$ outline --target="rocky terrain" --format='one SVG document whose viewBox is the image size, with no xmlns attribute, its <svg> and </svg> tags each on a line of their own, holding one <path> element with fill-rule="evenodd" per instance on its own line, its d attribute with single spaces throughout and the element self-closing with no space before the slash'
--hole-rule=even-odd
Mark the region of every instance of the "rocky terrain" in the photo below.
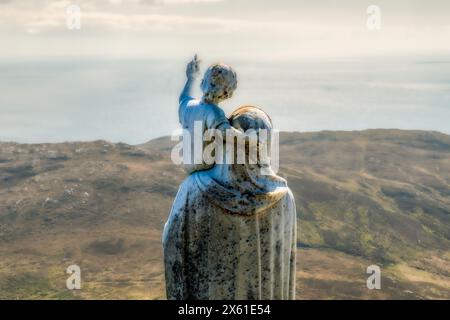
<svg viewBox="0 0 450 320">
<path fill-rule="evenodd" d="M 299 228 L 298 237 L 298 272 L 297 295 L 299 299 L 450 299 L 450 136 L 434 132 L 387 130 L 352 132 L 282 133 L 280 141 L 280 173 L 287 178 L 297 200 Z M 173 143 L 166 137 L 137 146 L 109 143 L 104 141 L 30 145 L 0 142 L 0 299 L 165 299 L 162 260 L 161 233 L 179 184 L 186 177 L 183 169 L 172 164 L 170 154 Z M 66 268 L 72 264 L 80 265 L 82 274 L 82 289 L 71 291 L 66 288 Z M 380 266 L 382 274 L 381 290 L 368 290 L 366 286 L 366 268 L 373 264 Z"/>
</svg>

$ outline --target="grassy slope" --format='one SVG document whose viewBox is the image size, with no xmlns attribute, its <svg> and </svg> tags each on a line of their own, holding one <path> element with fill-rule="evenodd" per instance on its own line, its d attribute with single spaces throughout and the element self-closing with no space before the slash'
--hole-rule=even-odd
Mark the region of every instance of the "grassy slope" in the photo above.
<svg viewBox="0 0 450 320">
<path fill-rule="evenodd" d="M 287 133 L 281 136 L 281 174 L 286 176 L 296 198 L 299 216 L 298 297 L 303 299 L 318 298 L 328 299 L 337 298 L 450 298 L 450 137 L 439 133 L 415 131 L 385 130 L 369 130 L 360 132 Z M 162 272 L 161 231 L 178 186 L 184 177 L 184 171 L 170 163 L 171 143 L 166 137 L 137 147 L 103 142 L 30 145 L 0 143 L 0 298 L 63 299 L 77 298 L 164 299 L 164 278 Z M 80 265 L 82 272 L 82 291 L 65 290 L 65 269 L 72 263 Z M 367 290 L 365 270 L 371 263 L 382 267 L 382 290 Z"/>
</svg>

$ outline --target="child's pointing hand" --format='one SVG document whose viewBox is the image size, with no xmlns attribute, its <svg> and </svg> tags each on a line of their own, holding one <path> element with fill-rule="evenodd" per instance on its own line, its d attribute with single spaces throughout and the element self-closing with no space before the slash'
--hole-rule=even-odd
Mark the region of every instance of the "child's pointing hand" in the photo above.
<svg viewBox="0 0 450 320">
<path fill-rule="evenodd" d="M 197 54 L 195 54 L 194 59 L 189 62 L 187 66 L 186 73 L 186 74 L 188 78 L 192 78 L 199 74 L 199 66 L 200 60 L 197 59 Z"/>
</svg>

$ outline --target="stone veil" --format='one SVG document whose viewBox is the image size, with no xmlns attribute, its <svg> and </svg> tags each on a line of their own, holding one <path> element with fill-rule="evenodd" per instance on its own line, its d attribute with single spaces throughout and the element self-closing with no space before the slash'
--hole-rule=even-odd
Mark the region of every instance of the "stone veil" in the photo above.
<svg viewBox="0 0 450 320">
<path fill-rule="evenodd" d="M 270 167 L 259 162 L 250 165 L 248 161 L 244 164 L 217 164 L 211 169 L 192 173 L 180 186 L 169 217 L 164 229 L 163 240 L 167 298 L 180 300 L 189 299 L 203 300 L 214 299 L 295 299 L 296 227 L 296 212 L 294 198 L 284 179 L 276 175 Z M 272 130 L 271 119 L 261 110 L 254 107 L 243 107 L 238 109 L 231 115 L 230 122 L 234 128 L 244 131 L 248 129 L 263 129 Z"/>
</svg>

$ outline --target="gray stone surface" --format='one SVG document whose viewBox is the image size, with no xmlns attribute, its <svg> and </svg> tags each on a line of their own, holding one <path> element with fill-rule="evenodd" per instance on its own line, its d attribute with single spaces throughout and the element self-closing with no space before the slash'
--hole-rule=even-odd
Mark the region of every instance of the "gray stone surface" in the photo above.
<svg viewBox="0 0 450 320">
<path fill-rule="evenodd" d="M 163 234 L 164 257 L 167 299 L 295 299 L 296 224 L 296 212 L 294 198 L 285 180 L 278 176 L 265 165 L 265 175 L 261 174 L 262 164 L 216 164 L 212 169 L 192 173 L 180 186 Z M 271 129 L 270 119 L 261 110 L 246 108 L 232 120 L 232 126 L 242 129 L 242 124 L 258 124 L 254 129 L 260 128 L 261 122 Z"/>
</svg>

